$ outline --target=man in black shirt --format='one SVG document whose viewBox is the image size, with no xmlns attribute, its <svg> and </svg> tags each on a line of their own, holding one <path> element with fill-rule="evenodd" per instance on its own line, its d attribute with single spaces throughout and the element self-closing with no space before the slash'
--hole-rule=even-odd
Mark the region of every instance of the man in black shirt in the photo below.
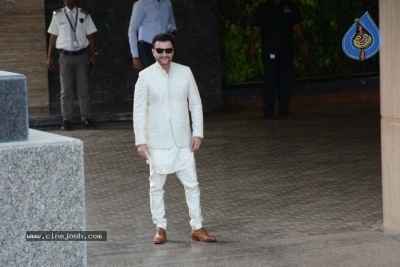
<svg viewBox="0 0 400 267">
<path fill-rule="evenodd" d="M 264 104 L 263 111 L 265 120 L 272 120 L 275 103 L 275 95 L 277 95 L 279 106 L 279 115 L 284 117 L 293 115 L 289 109 L 289 105 L 292 87 L 293 65 L 293 48 L 291 39 L 294 31 L 301 43 L 303 54 L 306 57 L 308 53 L 308 48 L 302 32 L 301 22 L 302 18 L 298 9 L 291 0 L 267 0 L 259 5 L 254 14 L 251 24 L 252 27 L 250 45 L 250 55 L 253 59 L 256 54 L 255 45 L 260 34 L 262 42 L 262 57 L 264 69 Z"/>
</svg>

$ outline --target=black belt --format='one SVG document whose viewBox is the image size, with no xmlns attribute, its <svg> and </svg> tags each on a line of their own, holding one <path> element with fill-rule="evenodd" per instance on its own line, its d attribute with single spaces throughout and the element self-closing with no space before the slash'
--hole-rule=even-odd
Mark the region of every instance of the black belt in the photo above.
<svg viewBox="0 0 400 267">
<path fill-rule="evenodd" d="M 86 52 L 86 48 L 76 51 L 69 51 L 61 49 L 59 49 L 60 54 L 68 55 L 69 56 L 73 56 L 82 54 Z"/>
</svg>

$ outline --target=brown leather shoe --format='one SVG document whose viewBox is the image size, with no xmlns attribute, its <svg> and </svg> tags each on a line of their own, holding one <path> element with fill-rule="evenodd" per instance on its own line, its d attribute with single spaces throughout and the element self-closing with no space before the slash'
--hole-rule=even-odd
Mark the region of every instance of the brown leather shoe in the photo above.
<svg viewBox="0 0 400 267">
<path fill-rule="evenodd" d="M 163 244 L 166 240 L 166 230 L 165 230 L 161 228 L 157 228 L 157 232 L 154 238 L 153 239 L 153 243 L 156 244 Z"/>
<path fill-rule="evenodd" d="M 207 242 L 212 242 L 216 241 L 216 239 L 215 237 L 208 234 L 204 228 L 201 228 L 197 230 L 192 230 L 191 235 L 192 240 Z"/>
</svg>

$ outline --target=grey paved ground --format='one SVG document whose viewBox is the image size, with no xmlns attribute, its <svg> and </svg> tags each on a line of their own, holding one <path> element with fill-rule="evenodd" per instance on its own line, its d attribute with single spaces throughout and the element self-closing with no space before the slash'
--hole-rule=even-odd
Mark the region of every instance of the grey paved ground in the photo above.
<svg viewBox="0 0 400 267">
<path fill-rule="evenodd" d="M 134 144 L 132 124 L 101 124 L 97 131 L 84 130 L 79 126 L 73 131 L 45 130 L 54 133 L 78 138 L 84 141 L 85 155 L 87 230 L 108 230 L 108 242 L 88 242 L 88 266 L 296 266 L 400 266 L 400 234 L 382 229 L 382 206 L 381 181 L 379 90 L 349 93 L 297 96 L 292 99 L 292 109 L 297 115 L 292 119 L 278 119 L 268 122 L 262 120 L 260 112 L 262 104 L 260 99 L 236 101 L 230 102 L 230 112 L 205 117 L 205 137 L 202 147 L 196 156 L 200 184 L 204 226 L 208 232 L 216 236 L 218 242 L 210 244 L 191 241 L 188 215 L 183 188 L 174 174 L 167 179 L 165 198 L 168 223 L 167 235 L 168 241 L 162 245 L 153 245 L 151 241 L 155 231 L 149 208 L 148 166 L 137 154 Z"/>
</svg>

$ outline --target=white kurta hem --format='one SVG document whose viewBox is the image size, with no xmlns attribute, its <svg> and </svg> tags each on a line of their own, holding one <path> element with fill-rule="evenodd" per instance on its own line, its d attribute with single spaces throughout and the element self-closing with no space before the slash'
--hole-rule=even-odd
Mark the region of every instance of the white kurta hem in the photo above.
<svg viewBox="0 0 400 267">
<path fill-rule="evenodd" d="M 153 166 L 158 174 L 169 174 L 174 173 L 178 171 L 183 170 L 188 168 L 194 164 L 194 154 L 189 147 L 182 147 L 180 148 L 175 145 L 171 148 L 167 149 L 150 149 L 150 154 L 147 159 L 146 163 Z"/>
</svg>

